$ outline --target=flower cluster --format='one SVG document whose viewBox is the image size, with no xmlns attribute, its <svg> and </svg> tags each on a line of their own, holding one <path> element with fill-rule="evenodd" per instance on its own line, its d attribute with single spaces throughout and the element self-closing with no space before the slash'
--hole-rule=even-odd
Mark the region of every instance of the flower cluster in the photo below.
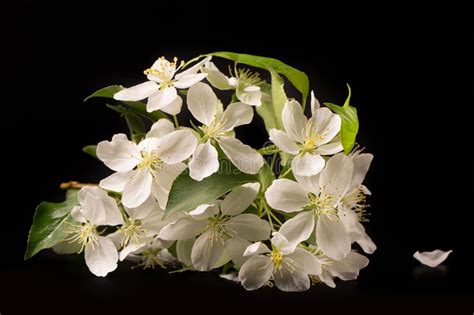
<svg viewBox="0 0 474 315">
<path fill-rule="evenodd" d="M 162 118 L 154 121 L 145 133 L 134 137 L 121 133 L 97 144 L 95 156 L 114 172 L 96 185 L 85 185 L 77 192 L 75 204 L 66 218 L 61 237 L 52 247 L 58 253 L 84 253 L 85 261 L 91 272 L 97 276 L 105 276 L 116 269 L 119 261 L 132 260 L 143 266 L 203 271 L 219 270 L 222 277 L 236 281 L 248 290 L 274 285 L 282 291 L 303 291 L 320 282 L 332 287 L 336 286 L 335 279 L 348 280 L 357 279 L 360 270 L 368 265 L 369 260 L 359 252 L 373 253 L 376 247 L 361 224 L 366 220 L 366 197 L 370 192 L 363 182 L 372 160 L 372 155 L 344 145 L 341 114 L 320 104 L 311 92 L 309 119 L 304 113 L 305 100 L 284 99 L 279 112 L 273 93 L 274 88 L 257 73 L 236 64 L 229 75 L 222 73 L 208 56 L 191 66 L 175 59 L 171 62 L 162 57 L 144 72 L 148 81 L 129 88 L 119 88 L 111 97 L 126 104 L 139 104 L 146 99 L 142 114 L 160 112 Z M 253 122 L 255 111 L 263 118 L 273 145 L 257 150 L 237 139 L 234 129 Z M 184 201 L 192 198 L 203 201 L 187 211 L 168 212 L 170 195 L 181 193 Z M 229 182 L 220 176 L 222 160 L 228 161 L 243 180 Z M 192 187 L 174 188 L 181 179 L 201 184 L 213 180 L 216 186 L 195 192 Z M 189 127 L 179 125 L 176 115 L 184 110 L 188 111 L 194 119 Z M 232 101 L 225 107 L 214 91 L 232 94 Z M 225 191 L 217 196 L 208 190 L 223 186 Z M 277 123 L 268 123 L 268 110 L 273 111 Z"/>
</svg>

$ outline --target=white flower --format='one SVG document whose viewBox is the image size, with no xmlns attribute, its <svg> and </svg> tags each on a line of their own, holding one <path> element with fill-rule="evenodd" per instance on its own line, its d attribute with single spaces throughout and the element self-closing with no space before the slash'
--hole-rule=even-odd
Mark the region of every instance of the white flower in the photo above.
<svg viewBox="0 0 474 315">
<path fill-rule="evenodd" d="M 322 272 L 318 275 L 318 279 L 330 287 L 334 288 L 336 285 L 333 278 L 337 277 L 345 281 L 358 279 L 357 278 L 361 269 L 365 268 L 368 265 L 369 261 L 366 257 L 353 251 L 352 251 L 339 261 L 335 261 L 328 257 L 323 255 L 318 255 L 317 257 L 321 264 Z"/>
<path fill-rule="evenodd" d="M 365 153 L 361 153 L 357 151 L 350 155 L 353 162 L 353 174 L 351 183 L 348 191 L 342 199 L 338 211 L 338 215 L 350 236 L 352 242 L 357 242 L 359 245 L 366 253 L 371 254 L 375 251 L 377 247 L 365 231 L 365 229 L 360 222 L 365 220 L 365 207 L 366 209 L 365 199 L 366 195 L 370 195 L 370 191 L 362 183 L 370 166 L 373 156 L 372 154 Z"/>
<path fill-rule="evenodd" d="M 317 174 L 323 169 L 325 162 L 321 155 L 330 155 L 339 152 L 343 149 L 341 142 L 336 135 L 340 132 L 341 124 L 341 119 L 338 115 L 333 113 L 327 108 L 318 108 L 319 104 L 316 99 L 312 96 L 312 117 L 308 120 L 303 112 L 301 105 L 295 100 L 288 101 L 285 105 L 282 114 L 282 120 L 285 131 L 274 129 L 269 130 L 270 140 L 283 151 L 294 156 L 291 166 L 294 174 L 300 176 L 312 176 Z"/>
<path fill-rule="evenodd" d="M 315 229 L 316 240 L 325 255 L 335 260 L 340 260 L 350 252 L 351 246 L 351 240 L 343 223 L 338 216 L 338 208 L 351 183 L 353 171 L 353 161 L 341 152 L 328 160 L 325 167 L 320 174 L 310 177 L 302 177 L 296 176 L 297 182 L 287 179 L 279 179 L 274 181 L 265 194 L 268 204 L 275 209 L 287 212 L 303 211 L 287 221 L 281 226 L 280 231 L 290 242 L 297 244 L 308 239 Z"/>
<path fill-rule="evenodd" d="M 418 251 L 412 256 L 416 259 L 421 262 L 421 263 L 430 267 L 436 267 L 442 263 L 451 254 L 452 250 L 446 252 L 438 249 L 430 252 L 420 252 Z"/>
<path fill-rule="evenodd" d="M 232 247 L 239 245 L 228 241 L 234 239 L 249 241 L 253 241 L 262 240 L 268 238 L 270 234 L 270 227 L 267 221 L 265 221 L 253 214 L 241 213 L 250 206 L 257 195 L 260 187 L 260 183 L 250 183 L 236 188 L 220 202 L 217 201 L 213 204 L 207 204 L 201 205 L 184 217 L 164 227 L 159 234 L 159 238 L 166 240 L 187 240 L 197 236 L 197 238 L 192 246 L 191 259 L 192 264 L 198 271 L 206 271 L 215 268 L 221 258 L 225 254 L 233 258 L 233 253 L 239 253 Z M 241 259 L 242 253 L 241 251 L 236 259 L 237 260 Z"/>
<path fill-rule="evenodd" d="M 117 247 L 121 249 L 119 256 L 120 261 L 123 261 L 129 255 L 133 253 L 142 252 L 150 243 L 154 243 L 154 248 L 160 247 L 161 249 L 166 248 L 172 245 L 172 242 L 158 239 L 157 236 L 163 227 L 171 222 L 169 219 L 165 221 L 161 219 L 164 214 L 164 210 L 160 208 L 156 200 L 151 195 L 143 204 L 136 208 L 132 208 L 124 207 L 128 217 L 126 219 L 123 225 L 111 236 L 116 242 Z"/>
<path fill-rule="evenodd" d="M 246 249 L 244 255 L 251 256 L 243 265 L 239 272 L 239 280 L 246 290 L 254 290 L 260 288 L 272 279 L 280 290 L 291 292 L 303 291 L 309 289 L 310 285 L 310 280 L 309 275 L 317 275 L 321 273 L 321 267 L 317 258 L 311 253 L 289 242 L 282 234 L 275 232 L 271 240 L 272 246 L 272 250 L 262 243 L 258 242 L 251 245 Z"/>
<path fill-rule="evenodd" d="M 218 112 L 218 101 L 217 97 L 208 85 L 200 82 L 194 85 L 188 90 L 187 99 L 188 107 L 193 116 L 201 123 L 203 124 L 200 128 L 204 135 L 194 154 L 192 159 L 189 164 L 190 172 L 190 176 L 194 179 L 199 181 L 209 176 L 217 171 L 219 167 L 218 154 L 213 145 L 217 142 L 226 155 L 234 165 L 244 173 L 253 174 L 258 173 L 264 162 L 262 156 L 254 149 L 249 146 L 242 143 L 232 135 L 232 130 L 238 126 L 250 123 L 253 117 L 253 109 L 241 103 L 232 103 L 222 112 Z"/>
<path fill-rule="evenodd" d="M 157 266 L 164 268 L 174 265 L 176 259 L 168 250 L 169 245 L 158 239 L 153 239 L 147 244 L 134 251 L 127 256 L 127 260 L 136 262 L 145 269 L 150 268 L 154 269 Z"/>
<path fill-rule="evenodd" d="M 202 73 L 197 73 L 203 63 L 211 58 L 205 59 L 184 71 L 177 73 L 180 68 L 184 65 L 184 61 L 177 67 L 177 57 L 171 63 L 162 56 L 148 69 L 144 71 L 149 81 L 137 85 L 120 91 L 114 95 L 115 99 L 123 101 L 137 101 L 148 98 L 147 107 L 147 111 L 151 112 L 157 110 L 161 110 L 174 116 L 180 112 L 182 104 L 182 99 L 177 93 L 176 88 L 181 89 L 185 89 L 190 87 L 197 82 L 201 81 L 208 74 Z"/>
<path fill-rule="evenodd" d="M 207 73 L 207 79 L 211 85 L 218 89 L 223 90 L 235 89 L 237 98 L 240 101 L 245 104 L 253 106 L 261 106 L 262 92 L 259 86 L 263 82 L 260 78 L 258 73 L 253 73 L 246 69 L 235 69 L 235 77 L 228 77 L 221 72 L 210 60 L 207 60 L 202 68 L 202 72 Z"/>
<path fill-rule="evenodd" d="M 117 172 L 99 182 L 101 188 L 122 193 L 122 204 L 130 209 L 140 206 L 153 193 L 163 209 L 166 205 L 167 194 L 174 179 L 186 166 L 181 162 L 190 157 L 197 145 L 197 139 L 191 131 L 185 130 L 174 130 L 173 124 L 164 118 L 154 124 L 144 140 L 137 144 L 128 140 L 125 134 L 117 134 L 113 136 L 112 141 L 103 141 L 98 144 L 97 151 L 98 158 L 103 161 L 105 165 Z"/>
<path fill-rule="evenodd" d="M 97 276 L 103 277 L 117 268 L 118 254 L 115 245 L 109 238 L 100 235 L 98 231 L 98 226 L 112 226 L 125 223 L 124 222 L 119 209 L 115 201 L 112 197 L 108 196 L 106 192 L 98 187 L 83 187 L 78 194 L 78 200 L 80 205 L 73 208 L 71 212 L 72 218 L 80 224 L 73 226 L 71 235 L 66 241 L 80 244 L 79 253 L 84 249 L 86 263 L 91 272 Z"/>
</svg>

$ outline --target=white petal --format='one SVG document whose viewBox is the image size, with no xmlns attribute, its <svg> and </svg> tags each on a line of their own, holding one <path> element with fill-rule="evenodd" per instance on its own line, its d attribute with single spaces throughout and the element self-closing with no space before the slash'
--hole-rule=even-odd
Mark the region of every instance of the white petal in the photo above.
<svg viewBox="0 0 474 315">
<path fill-rule="evenodd" d="M 92 245 L 91 241 L 86 245 L 85 250 L 85 260 L 86 264 L 91 272 L 95 275 L 100 277 L 104 277 L 110 272 L 117 268 L 118 254 L 114 244 L 111 240 L 105 237 L 98 236 L 97 240 L 97 244 Z"/>
<path fill-rule="evenodd" d="M 76 206 L 72 208 L 71 213 L 72 218 L 76 221 L 82 223 L 86 223 L 88 220 L 84 217 L 83 210 L 81 206 Z"/>
<path fill-rule="evenodd" d="M 150 196 L 153 177 L 147 169 L 136 169 L 130 181 L 126 185 L 123 191 L 122 198 L 122 202 L 124 206 L 131 208 L 138 207 Z"/>
<path fill-rule="evenodd" d="M 93 207 L 95 207 L 97 212 L 101 212 L 104 216 L 100 215 L 102 219 L 94 219 L 90 218 L 90 221 L 98 225 L 111 225 L 111 226 L 124 223 L 121 213 L 114 198 L 110 197 L 104 190 L 96 186 L 94 187 L 84 187 L 79 191 L 78 196 L 78 201 L 84 201 L 83 206 L 85 216 L 87 212 L 86 208 L 85 199 L 89 194 L 97 198 Z"/>
<path fill-rule="evenodd" d="M 247 257 L 247 256 L 251 256 L 261 254 L 268 253 L 271 251 L 270 250 L 266 245 L 261 242 L 255 242 L 247 247 L 244 252 L 243 255 Z"/>
<path fill-rule="evenodd" d="M 163 108 L 171 104 L 177 97 L 177 92 L 175 88 L 171 86 L 172 87 L 167 87 L 163 89 L 156 92 L 149 97 L 147 103 L 147 110 L 148 112 L 152 112 Z"/>
<path fill-rule="evenodd" d="M 224 274 L 220 274 L 219 277 L 220 277 L 227 280 L 238 283 L 240 282 L 238 278 L 238 273 L 236 272 L 229 272 L 231 273 Z"/>
<path fill-rule="evenodd" d="M 361 237 L 356 240 L 356 241 L 363 250 L 365 253 L 370 254 L 374 253 L 377 248 L 376 244 L 375 244 L 369 236 L 365 233 L 361 235 Z"/>
<path fill-rule="evenodd" d="M 316 110 L 320 108 L 320 104 L 318 100 L 314 95 L 314 93 L 315 92 L 311 91 L 311 112 L 313 117 L 316 111 Z"/>
<path fill-rule="evenodd" d="M 81 249 L 81 243 L 77 242 L 63 241 L 58 243 L 52 247 L 53 251 L 57 254 L 69 254 L 78 253 Z"/>
<path fill-rule="evenodd" d="M 161 109 L 162 112 L 172 115 L 176 115 L 180 113 L 181 111 L 182 106 L 183 102 L 182 98 L 178 95 L 175 99 L 174 101 L 162 108 Z"/>
<path fill-rule="evenodd" d="M 336 197 L 335 202 L 338 202 L 346 193 L 349 188 L 352 179 L 353 169 L 353 163 L 351 159 L 343 153 L 338 154 L 333 156 L 326 162 L 326 166 L 320 174 L 320 187 L 324 188 L 325 193 L 330 194 Z"/>
<path fill-rule="evenodd" d="M 248 105 L 255 106 L 260 106 L 261 104 L 262 93 L 259 87 L 257 86 L 250 86 L 243 89 L 242 90 L 239 86 L 236 90 L 236 95 L 239 100 L 244 103 Z"/>
<path fill-rule="evenodd" d="M 221 209 L 223 215 L 235 216 L 241 213 L 249 207 L 255 199 L 259 191 L 260 187 L 260 183 L 248 183 L 233 189 L 224 199 L 220 205 Z"/>
<path fill-rule="evenodd" d="M 194 74 L 199 71 L 204 64 L 209 62 L 211 59 L 211 57 L 207 57 L 192 66 L 181 72 L 176 74 L 174 78 L 179 79 L 185 76 L 190 74 Z"/>
<path fill-rule="evenodd" d="M 259 218 L 257 215 L 245 213 L 246 214 L 241 214 L 231 218 L 223 224 L 228 230 L 231 237 L 239 237 L 249 241 L 254 241 L 267 239 L 270 235 L 271 230 L 270 226 L 268 222 Z"/>
<path fill-rule="evenodd" d="M 183 172 L 186 168 L 186 164 L 180 162 L 179 163 L 169 164 L 164 163 L 161 166 L 156 172 L 156 183 L 158 184 L 166 190 L 170 190 L 173 183 L 177 176 Z"/>
<path fill-rule="evenodd" d="M 124 101 L 138 101 L 144 99 L 148 97 L 154 93 L 159 90 L 159 85 L 151 81 L 145 82 L 126 89 L 124 89 L 114 94 L 114 99 Z"/>
<path fill-rule="evenodd" d="M 263 256 L 253 256 L 244 263 L 241 268 L 239 272 L 239 280 L 242 284 L 243 287 L 247 290 L 254 290 L 262 287 L 265 283 L 269 281 L 273 273 L 274 266 L 269 257 Z"/>
<path fill-rule="evenodd" d="M 242 143 L 239 139 L 228 137 L 222 137 L 219 141 L 221 148 L 234 165 L 240 170 L 245 173 L 250 174 L 257 174 L 263 165 L 264 163 L 263 157 L 254 149 L 251 147 Z"/>
<path fill-rule="evenodd" d="M 229 83 L 229 78 L 220 71 L 219 70 L 212 62 L 208 62 L 202 69 L 203 73 L 207 73 L 207 77 L 206 78 L 209 83 L 214 87 L 220 90 L 227 90 L 232 88 L 232 87 Z"/>
<path fill-rule="evenodd" d="M 200 144 L 197 147 L 189 164 L 190 173 L 190 177 L 195 180 L 200 181 L 216 172 L 219 168 L 218 153 L 216 149 L 211 144 L 209 139 L 206 143 Z"/>
<path fill-rule="evenodd" d="M 133 171 L 130 171 L 126 172 L 117 172 L 105 178 L 100 181 L 99 186 L 100 187 L 107 190 L 117 192 L 122 192 L 124 188 L 127 183 L 131 178 L 134 172 Z"/>
<path fill-rule="evenodd" d="M 300 149 L 294 141 L 283 131 L 276 129 L 272 128 L 269 132 L 270 137 L 269 138 L 279 149 L 287 153 L 295 155 L 299 153 Z"/>
<path fill-rule="evenodd" d="M 272 246 L 276 247 L 281 253 L 285 255 L 293 253 L 295 251 L 297 244 L 289 242 L 284 235 L 278 232 L 274 232 L 273 231 L 271 240 Z"/>
<path fill-rule="evenodd" d="M 244 253 L 246 249 L 250 244 L 248 241 L 240 238 L 232 238 L 228 240 L 227 240 L 225 244 L 225 251 L 226 253 L 236 265 L 237 267 L 241 267 L 245 262 L 248 258 L 248 256 L 244 256 Z"/>
<path fill-rule="evenodd" d="M 210 87 L 206 84 L 200 82 L 193 85 L 188 91 L 187 96 L 187 100 L 188 108 L 192 115 L 200 122 L 205 125 L 210 125 L 216 114 L 217 109 L 216 105 L 217 103 L 217 97 Z"/>
<path fill-rule="evenodd" d="M 173 123 L 169 120 L 165 118 L 161 118 L 163 119 L 160 119 L 151 126 L 150 130 L 147 134 L 146 137 L 148 138 L 152 137 L 156 138 L 160 138 L 174 131 L 174 127 Z"/>
<path fill-rule="evenodd" d="M 305 190 L 314 194 L 317 195 L 320 193 L 319 180 L 319 174 L 312 176 L 302 176 L 294 175 L 297 182 L 301 184 L 304 188 Z"/>
<path fill-rule="evenodd" d="M 306 211 L 298 214 L 294 217 L 288 220 L 280 227 L 279 232 L 285 236 L 290 243 L 295 243 L 296 245 L 303 241 L 307 240 L 314 231 L 314 211 Z"/>
<path fill-rule="evenodd" d="M 133 142 L 129 141 L 124 134 L 117 134 L 113 136 L 112 141 L 103 141 L 98 144 L 96 153 L 99 159 L 104 162 L 105 165 L 111 169 L 118 172 L 126 172 L 132 170 L 141 160 L 141 155 L 137 147 Z"/>
<path fill-rule="evenodd" d="M 345 229 L 344 225 L 337 219 L 332 219 L 325 215 L 321 215 L 318 220 L 316 230 L 316 238 L 319 245 L 325 255 L 335 260 L 340 260 L 346 256 L 350 252 L 351 248 L 351 241 L 349 236 Z"/>
<path fill-rule="evenodd" d="M 177 81 L 173 82 L 173 85 L 177 88 L 181 89 L 185 89 L 190 87 L 200 81 L 204 79 L 207 75 L 206 73 L 198 73 L 194 74 L 187 74 L 180 77 Z"/>
<path fill-rule="evenodd" d="M 337 142 L 332 142 L 319 146 L 314 152 L 318 154 L 325 155 L 332 155 L 342 151 L 343 149 L 342 143 L 339 141 L 335 141 Z"/>
<path fill-rule="evenodd" d="M 214 216 L 219 213 L 219 209 L 218 205 L 214 204 L 203 204 L 190 211 L 189 213 L 194 219 L 199 220 L 205 220 L 209 218 Z"/>
<path fill-rule="evenodd" d="M 265 197 L 268 203 L 272 208 L 283 211 L 288 212 L 292 212 L 301 211 L 309 202 L 308 194 L 302 185 L 294 181 L 287 179 L 278 179 L 274 180 L 270 187 L 265 191 Z"/>
<path fill-rule="evenodd" d="M 134 243 L 132 242 L 121 250 L 119 256 L 119 260 L 122 261 L 128 256 L 132 253 L 142 248 L 147 244 L 145 243 Z"/>
<path fill-rule="evenodd" d="M 322 272 L 321 265 L 318 259 L 311 253 L 305 250 L 300 248 L 296 248 L 294 252 L 286 256 L 292 259 L 296 268 L 296 270 L 302 272 L 306 274 L 314 275 L 318 275 Z"/>
<path fill-rule="evenodd" d="M 327 267 L 333 276 L 336 276 L 343 280 L 353 280 L 357 278 L 361 269 L 365 268 L 368 265 L 369 261 L 366 257 L 355 252 L 349 252 L 347 256 L 339 261 L 334 261 L 331 265 Z"/>
<path fill-rule="evenodd" d="M 329 142 L 340 132 L 341 126 L 341 119 L 338 115 L 331 112 L 327 107 L 317 109 L 312 117 L 309 122 L 311 125 L 313 131 L 320 136 L 318 143 L 320 146 Z"/>
<path fill-rule="evenodd" d="M 221 257 L 223 253 L 224 249 L 223 242 L 219 237 L 215 238 L 213 235 L 213 231 L 211 228 L 200 236 L 197 239 L 194 243 L 191 255 L 193 265 L 197 270 L 202 271 L 208 271 L 212 269 L 217 263 Z"/>
<path fill-rule="evenodd" d="M 176 244 L 176 251 L 178 260 L 186 266 L 190 266 L 192 265 L 191 256 L 192 248 L 194 244 L 195 240 L 195 237 L 183 240 L 178 240 Z"/>
<path fill-rule="evenodd" d="M 295 175 L 302 176 L 313 176 L 318 174 L 323 169 L 325 164 L 325 160 L 319 155 L 315 154 L 306 153 L 303 155 L 296 155 L 292 161 L 292 170 Z"/>
<path fill-rule="evenodd" d="M 373 154 L 364 153 L 362 154 L 357 154 L 353 159 L 352 158 L 354 167 L 352 180 L 350 185 L 350 189 L 356 188 L 357 187 L 362 184 L 363 181 L 370 167 L 371 163 L 373 159 Z"/>
<path fill-rule="evenodd" d="M 300 104 L 296 101 L 293 100 L 286 103 L 282 112 L 282 118 L 283 124 L 288 135 L 293 141 L 297 141 L 303 144 L 304 138 L 304 129 L 306 125 L 307 119 L 303 112 Z"/>
<path fill-rule="evenodd" d="M 191 238 L 199 234 L 202 230 L 206 224 L 206 221 L 200 220 L 196 220 L 191 217 L 185 217 L 176 221 L 165 226 L 159 233 L 158 237 L 164 240 L 182 240 Z"/>
<path fill-rule="evenodd" d="M 156 150 L 159 154 L 159 158 L 163 161 L 168 164 L 174 164 L 182 161 L 188 158 L 192 155 L 196 148 L 197 144 L 197 140 L 194 134 L 187 130 L 178 130 L 170 133 L 166 135 L 160 139 L 160 147 Z"/>
<path fill-rule="evenodd" d="M 290 270 L 284 267 L 275 271 L 274 276 L 275 285 L 281 290 L 287 292 L 299 292 L 304 291 L 309 289 L 310 285 L 310 280 L 307 274 L 303 272 Z"/>
<path fill-rule="evenodd" d="M 222 118 L 224 123 L 222 127 L 224 131 L 229 131 L 233 129 L 238 126 L 248 124 L 252 121 L 253 117 L 253 109 L 247 105 L 237 102 L 229 105 L 222 114 Z"/>
<path fill-rule="evenodd" d="M 126 211 L 132 221 L 137 220 L 141 220 L 148 216 L 153 211 L 158 207 L 157 202 L 151 194 L 140 206 L 132 208 L 126 207 L 125 208 Z"/>
<path fill-rule="evenodd" d="M 439 265 L 451 254 L 452 250 L 446 252 L 438 249 L 430 252 L 420 252 L 418 251 L 412 256 L 416 259 L 421 262 L 421 263 L 430 267 L 435 267 Z"/>
<path fill-rule="evenodd" d="M 96 225 L 104 225 L 106 222 L 106 213 L 100 199 L 92 194 L 86 194 L 81 203 L 82 207 L 80 209 L 80 213 L 86 220 L 95 224 Z M 80 220 L 79 216 L 75 213 L 73 213 L 74 218 L 78 218 L 77 222 Z"/>
<path fill-rule="evenodd" d="M 324 283 L 328 286 L 332 288 L 335 288 L 336 286 L 332 276 L 329 271 L 323 269 L 321 273 L 321 274 L 318 275 L 320 281 Z"/>
</svg>

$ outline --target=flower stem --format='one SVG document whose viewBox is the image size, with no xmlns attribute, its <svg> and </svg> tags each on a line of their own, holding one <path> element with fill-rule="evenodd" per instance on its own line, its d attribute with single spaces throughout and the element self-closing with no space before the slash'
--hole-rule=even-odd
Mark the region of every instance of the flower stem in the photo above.
<svg viewBox="0 0 474 315">
<path fill-rule="evenodd" d="M 174 125 L 175 123 L 175 128 L 179 128 L 180 127 L 179 124 L 178 120 L 176 115 L 173 115 Z"/>
<path fill-rule="evenodd" d="M 284 172 L 284 173 L 279 176 L 279 178 L 283 178 L 287 175 L 288 175 L 291 170 L 291 168 L 289 168 L 289 169 Z"/>
</svg>

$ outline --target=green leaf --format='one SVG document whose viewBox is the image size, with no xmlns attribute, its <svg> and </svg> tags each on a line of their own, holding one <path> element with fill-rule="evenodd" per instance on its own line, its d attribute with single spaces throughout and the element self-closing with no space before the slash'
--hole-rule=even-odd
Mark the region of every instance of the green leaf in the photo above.
<svg viewBox="0 0 474 315">
<path fill-rule="evenodd" d="M 265 126 L 268 132 L 271 128 L 275 128 L 280 130 L 284 130 L 282 119 L 282 111 L 287 99 L 284 89 L 284 85 L 283 81 L 279 75 L 271 69 L 272 86 L 264 85 L 262 87 L 263 92 L 271 95 L 271 98 L 262 98 L 262 105 L 257 107 L 256 108 L 257 113 L 261 116 L 264 121 Z"/>
<path fill-rule="evenodd" d="M 123 101 L 123 103 L 127 105 L 130 112 L 148 119 L 153 122 L 155 122 L 163 118 L 169 119 L 169 117 L 164 113 L 160 111 L 154 111 L 150 113 L 146 110 L 146 106 L 144 103 L 136 101 Z M 99 97 L 108 98 L 113 99 L 113 95 L 123 89 L 125 87 L 118 85 L 113 85 L 101 89 L 95 92 L 83 100 L 86 101 L 92 98 Z"/>
<path fill-rule="evenodd" d="M 295 87 L 302 95 L 302 104 L 304 109 L 309 92 L 309 79 L 305 73 L 282 62 L 273 58 L 230 52 L 214 52 L 206 55 L 207 56 L 214 56 L 232 60 L 236 62 L 267 70 L 272 68 L 277 73 L 284 75 Z"/>
<path fill-rule="evenodd" d="M 42 202 L 36 209 L 33 219 L 33 222 L 28 236 L 27 247 L 24 258 L 28 259 L 32 257 L 40 251 L 44 249 L 49 248 L 64 240 L 70 234 L 70 230 L 73 220 L 70 214 L 71 209 L 78 204 L 77 199 L 77 192 L 68 192 L 66 201 L 59 203 Z"/>
<path fill-rule="evenodd" d="M 84 147 L 83 147 L 82 151 L 91 156 L 95 158 L 98 158 L 96 153 L 97 147 L 97 145 L 88 145 Z"/>
<path fill-rule="evenodd" d="M 271 184 L 275 178 L 275 176 L 269 165 L 265 163 L 259 172 L 257 176 L 261 186 L 260 191 L 263 194 L 266 190 Z"/>
<path fill-rule="evenodd" d="M 119 105 L 113 105 L 107 104 L 107 107 L 121 114 L 125 119 L 128 126 L 131 138 L 135 141 L 138 142 L 143 138 L 146 132 L 145 126 L 141 118 L 123 106 Z"/>
<path fill-rule="evenodd" d="M 359 123 L 356 108 L 348 105 L 343 107 L 330 103 L 325 103 L 323 104 L 329 108 L 340 116 L 342 121 L 341 132 L 341 140 L 345 153 L 348 155 L 354 146 L 356 137 L 359 127 Z"/>
<path fill-rule="evenodd" d="M 199 205 L 213 202 L 221 196 L 236 187 L 251 182 L 258 182 L 257 176 L 243 173 L 236 168 L 228 159 L 221 158 L 219 170 L 217 172 L 201 181 L 194 181 L 189 175 L 189 169 L 186 170 L 175 179 L 170 191 L 166 208 L 164 218 L 168 217 L 172 214 L 177 212 L 194 210 Z"/>
</svg>

